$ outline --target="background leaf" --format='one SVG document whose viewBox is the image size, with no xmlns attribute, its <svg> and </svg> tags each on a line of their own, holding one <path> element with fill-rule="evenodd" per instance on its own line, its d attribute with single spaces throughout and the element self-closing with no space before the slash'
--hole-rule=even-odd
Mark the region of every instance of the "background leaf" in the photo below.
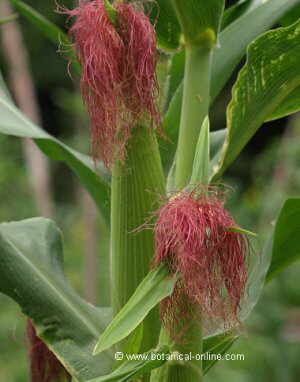
<svg viewBox="0 0 300 382">
<path fill-rule="evenodd" d="M 227 125 L 228 131 L 221 160 L 212 181 L 214 181 L 219 178 L 236 157 L 262 124 L 270 116 L 289 94 L 297 88 L 300 84 L 300 69 L 299 65 L 300 53 L 298 48 L 300 41 L 300 22 L 299 22 L 287 28 L 281 28 L 268 32 L 259 38 L 249 46 L 246 64 L 240 72 L 236 83 L 233 88 L 231 102 L 227 110 Z"/>
<path fill-rule="evenodd" d="M 171 0 L 156 0 L 156 2 L 145 6 L 148 7 L 148 14 L 149 12 L 149 6 L 151 11 L 150 16 L 152 22 L 155 26 L 156 30 L 159 47 L 169 50 L 174 50 L 179 47 L 179 43 L 181 31 L 176 15 L 171 3 Z"/>
<path fill-rule="evenodd" d="M 176 279 L 169 276 L 169 272 L 166 266 L 162 265 L 149 273 L 136 290 L 127 303 L 115 317 L 100 338 L 93 352 L 97 354 L 109 348 L 126 337 L 140 324 L 150 311 L 153 308 L 164 298 L 172 294 L 172 293 Z"/>
<path fill-rule="evenodd" d="M 38 30 L 42 32 L 45 37 L 46 37 L 55 44 L 63 45 L 63 50 L 65 55 L 71 59 L 74 67 L 77 72 L 80 73 L 80 65 L 77 60 L 75 53 L 72 47 L 72 44 L 67 34 L 62 31 L 58 26 L 50 21 L 38 12 L 33 8 L 21 0 L 9 0 L 17 11 L 31 23 L 36 26 Z"/>
<path fill-rule="evenodd" d="M 99 336 L 111 318 L 111 310 L 107 308 L 103 309 L 98 309 L 83 301 L 70 287 L 65 280 L 62 268 L 63 258 L 61 233 L 52 221 L 42 218 L 34 218 L 18 222 L 0 224 L 0 292 L 9 296 L 21 306 L 23 312 L 32 319 L 38 334 L 55 354 L 70 373 L 80 381 L 93 378 L 110 372 L 112 361 L 110 353 L 104 353 L 96 357 L 92 356 L 92 350 Z"/>
<path fill-rule="evenodd" d="M 270 281 L 278 273 L 294 262 L 300 259 L 300 208 L 300 199 L 288 199 L 285 203 L 276 224 L 273 241 L 272 258 L 271 264 L 267 276 L 267 281 Z"/>
<path fill-rule="evenodd" d="M 240 0 L 235 4 L 229 7 L 229 8 L 225 10 L 222 20 L 221 29 L 225 29 L 226 27 L 237 19 L 246 12 L 249 7 L 253 1 L 254 0 Z"/>
<path fill-rule="evenodd" d="M 64 161 L 74 172 L 79 178 L 82 184 L 89 192 L 108 222 L 110 217 L 110 187 L 108 183 L 104 178 L 105 174 L 103 166 L 99 163 L 97 168 L 89 157 L 74 150 L 50 135 L 40 128 L 32 123 L 25 115 L 21 113 L 13 103 L 7 93 L 6 88 L 3 88 L 3 80 L 0 73 L 0 112 L 1 116 L 0 125 L 0 133 L 21 137 L 32 138 L 43 152 L 52 159 Z M 103 177 L 99 177 L 100 173 L 104 175 Z"/>
</svg>

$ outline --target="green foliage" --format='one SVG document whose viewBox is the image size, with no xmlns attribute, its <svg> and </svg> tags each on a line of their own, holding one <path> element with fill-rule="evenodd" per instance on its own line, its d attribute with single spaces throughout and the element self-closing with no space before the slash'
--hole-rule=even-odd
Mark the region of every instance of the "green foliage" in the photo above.
<svg viewBox="0 0 300 382">
<path fill-rule="evenodd" d="M 13 5 L 17 11 L 36 27 L 43 35 L 55 44 L 59 44 L 63 46 L 63 49 L 67 57 L 69 57 L 72 61 L 75 69 L 79 74 L 80 70 L 80 66 L 76 59 L 71 43 L 67 35 L 55 24 L 50 21 L 38 12 L 33 8 L 21 0 L 9 0 Z"/>
<path fill-rule="evenodd" d="M 94 350 L 94 354 L 97 354 L 109 348 L 126 337 L 140 324 L 150 311 L 152 309 L 164 298 L 172 294 L 176 279 L 169 276 L 169 272 L 166 266 L 162 265 L 149 273 L 136 290 L 135 292 L 122 309 L 114 318 L 103 334 L 101 336 Z"/>
<path fill-rule="evenodd" d="M 300 243 L 299 239 L 300 227 L 299 223 L 300 215 L 300 199 L 289 199 L 285 204 L 277 222 L 274 234 L 272 256 L 272 261 L 269 268 L 267 276 L 267 281 L 273 279 L 275 275 L 300 258 Z"/>
<path fill-rule="evenodd" d="M 171 5 L 171 0 L 157 0 L 155 4 L 151 4 L 152 11 L 151 13 L 151 17 L 153 24 L 155 24 L 156 28 L 158 43 L 161 48 L 168 50 L 174 50 L 178 48 L 180 43 L 180 36 L 181 32 L 179 24 L 174 10 Z"/>
<path fill-rule="evenodd" d="M 300 72 L 298 62 L 300 56 L 297 48 L 300 42 L 300 22 L 299 22 L 287 28 L 280 28 L 276 30 L 268 32 L 259 38 L 249 46 L 247 57 L 247 63 L 241 71 L 232 92 L 232 100 L 227 111 L 227 124 L 228 132 L 221 160 L 213 178 L 215 180 L 220 177 L 263 123 L 295 88 L 299 87 L 300 81 Z"/>
<path fill-rule="evenodd" d="M 238 2 L 227 9 L 224 13 L 224 15 L 222 21 L 221 29 L 225 29 L 227 26 L 240 17 L 246 12 L 253 2 L 252 0 L 239 0 Z"/>
<path fill-rule="evenodd" d="M 109 372 L 112 361 L 110 353 L 105 353 L 96 357 L 92 356 L 92 349 L 111 316 L 111 311 L 107 308 L 100 310 L 82 300 L 69 286 L 64 277 L 62 268 L 63 258 L 61 233 L 52 221 L 42 218 L 36 218 L 17 222 L 0 224 L 0 271 L 2 276 L 0 282 L 0 291 L 15 300 L 21 307 L 25 314 L 32 318 L 38 334 L 48 345 L 65 366 L 70 373 L 80 380 L 99 376 Z"/>
<path fill-rule="evenodd" d="M 219 47 L 214 51 L 212 65 L 210 99 L 213 101 L 226 83 L 246 51 L 247 45 L 261 33 L 265 31 L 275 23 L 277 19 L 294 6 L 297 0 L 291 0 L 283 2 L 282 0 L 274 0 L 266 2 L 258 2 L 252 5 L 248 12 L 233 22 L 219 34 Z M 170 101 L 168 109 L 164 119 L 164 125 L 167 135 L 170 139 L 169 145 L 162 145 L 162 153 L 163 163 L 171 163 L 170 157 L 173 157 L 176 149 L 181 113 L 181 107 L 183 91 L 183 87 L 182 83 L 176 87 L 180 82 L 184 74 L 184 57 L 182 53 L 173 55 L 171 70 L 171 83 L 168 98 Z M 243 33 L 239 33 L 242 29 Z"/>
<path fill-rule="evenodd" d="M 110 188 L 108 182 L 98 174 L 103 173 L 103 168 L 101 164 L 97 167 L 89 157 L 69 147 L 50 135 L 40 128 L 32 123 L 24 114 L 20 112 L 12 102 L 6 91 L 1 75 L 0 76 L 0 111 L 2 117 L 0 123 L 0 133 L 21 137 L 32 138 L 43 152 L 52 159 L 64 161 L 75 173 L 94 199 L 97 205 L 107 220 L 109 220 L 110 212 L 109 199 L 110 201 Z"/>
<path fill-rule="evenodd" d="M 32 318 L 39 334 L 66 367 L 76 380 L 93 382 L 116 381 L 128 381 L 137 378 L 148 382 L 150 370 L 164 366 L 152 374 L 151 380 L 157 382 L 171 380 L 199 380 L 199 374 L 177 363 L 175 374 L 164 375 L 170 364 L 162 360 L 152 360 L 151 354 L 170 353 L 172 346 L 155 348 L 159 323 L 155 306 L 164 298 L 172 293 L 175 281 L 164 267 L 151 271 L 140 284 L 148 269 L 153 252 L 153 230 L 140 230 L 141 225 L 150 219 L 164 193 L 164 181 L 155 135 L 143 126 L 130 140 L 125 163 L 119 163 L 114 167 L 112 179 L 112 223 L 111 250 L 113 262 L 113 278 L 112 289 L 114 313 L 120 312 L 112 320 L 110 308 L 96 308 L 82 300 L 67 284 L 62 268 L 62 244 L 60 232 L 51 221 L 44 219 L 30 219 L 16 223 L 4 223 L 0 225 L 0 290 L 18 303 L 25 314 Z M 193 138 L 186 141 L 186 149 L 193 165 L 191 183 L 208 183 L 208 173 L 214 173 L 213 181 L 219 179 L 264 121 L 280 118 L 300 110 L 300 79 L 299 64 L 300 22 L 286 28 L 265 33 L 249 46 L 247 62 L 239 75 L 227 113 L 227 128 L 210 133 L 208 117 L 201 126 L 209 105 L 219 93 L 246 51 L 247 45 L 261 33 L 269 28 L 285 13 L 298 4 L 298 0 L 240 1 L 225 12 L 222 23 L 223 31 L 217 39 L 218 32 L 224 5 L 222 0 L 205 1 L 158 0 L 156 4 L 150 4 L 152 21 L 156 24 L 159 46 L 175 53 L 170 61 L 169 84 L 164 102 L 166 112 L 163 124 L 169 140 L 160 139 L 161 156 L 165 169 L 173 163 L 169 178 L 169 191 L 174 189 L 175 154 L 178 137 L 183 93 L 182 77 L 192 72 L 187 100 L 194 105 L 189 115 L 194 126 Z M 106 221 L 110 219 L 110 188 L 109 177 L 100 163 L 94 164 L 90 158 L 72 149 L 30 122 L 14 105 L 0 76 L 0 132 L 7 135 L 32 138 L 48 157 L 65 162 L 77 175 L 96 202 Z M 299 199 L 293 198 L 285 203 L 276 222 L 275 229 L 264 246 L 261 255 L 251 260 L 251 272 L 247 288 L 249 292 L 242 303 L 240 318 L 244 322 L 256 305 L 266 282 L 299 259 L 300 249 L 298 241 L 300 213 Z M 10 0 L 17 10 L 51 41 L 69 45 L 68 37 L 61 29 L 21 0 Z M 203 340 L 203 352 L 225 354 L 239 336 L 234 332 L 212 330 Z M 147 351 L 142 359 L 113 364 L 112 353 L 107 350 L 126 338 L 128 342 L 122 347 L 129 353 Z M 201 67 L 197 64 L 203 59 L 203 51 L 178 50 L 186 45 L 203 44 L 212 47 L 218 40 L 219 46 Z M 195 99 L 200 86 L 211 90 L 211 100 L 204 94 L 206 104 L 202 111 L 202 99 Z M 296 12 L 280 21 L 288 26 L 295 20 Z M 204 361 L 202 367 L 205 375 L 216 361 Z M 14 186 L 19 188 L 20 175 L 11 163 L 8 171 L 15 172 L 18 178 Z M 21 212 L 26 215 L 33 207 L 27 204 Z M 201 349 L 199 335 L 194 348 Z M 68 55 L 74 60 L 74 54 L 70 48 Z M 0 176 L 3 180 L 4 169 L 0 167 Z M 92 356 L 93 349 L 102 355 Z M 11 139 L 5 137 L 1 145 Z M 209 83 L 210 70 L 213 77 Z M 248 234 L 249 230 L 239 230 Z"/>
<path fill-rule="evenodd" d="M 132 377 L 135 377 L 141 374 L 146 373 L 150 371 L 163 365 L 166 361 L 166 357 L 169 352 L 168 348 L 166 346 L 156 350 L 152 350 L 146 353 L 142 354 L 142 358 L 140 360 L 126 361 L 121 364 L 117 369 L 113 371 L 110 375 L 98 378 L 88 381 L 89 382 L 112 382 L 114 381 L 123 382 L 132 380 Z"/>
<path fill-rule="evenodd" d="M 193 167 L 190 183 L 191 185 L 204 184 L 208 184 L 209 179 L 210 161 L 210 157 L 209 126 L 209 121 L 208 117 L 206 117 L 201 128 L 198 141 L 197 143 Z"/>
</svg>

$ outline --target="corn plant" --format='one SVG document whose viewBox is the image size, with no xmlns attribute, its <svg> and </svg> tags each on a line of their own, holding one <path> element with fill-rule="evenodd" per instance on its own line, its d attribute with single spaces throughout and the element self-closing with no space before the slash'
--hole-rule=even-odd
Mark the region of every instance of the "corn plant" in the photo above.
<svg viewBox="0 0 300 382">
<path fill-rule="evenodd" d="M 270 30 L 284 15 L 299 5 L 299 0 L 243 0 L 226 9 L 223 0 L 157 0 L 153 2 L 136 1 L 80 0 L 75 9 L 67 9 L 61 4 L 58 10 L 67 20 L 71 32 L 67 35 L 35 10 L 20 0 L 10 0 L 16 10 L 49 39 L 58 45 L 70 61 L 70 69 L 80 80 L 81 93 L 91 122 L 91 156 L 78 152 L 47 133 L 27 119 L 14 104 L 2 77 L 0 81 L 0 132 L 5 134 L 32 139 L 48 158 L 65 162 L 90 194 L 110 229 L 110 269 L 101 268 L 99 272 L 110 273 L 110 285 L 102 285 L 103 291 L 110 288 L 111 306 L 96 307 L 83 300 L 70 286 L 64 277 L 62 234 L 53 221 L 41 217 L 0 224 L 0 291 L 17 302 L 28 319 L 33 381 L 67 380 L 96 382 L 109 381 L 202 381 L 216 360 L 202 358 L 203 353 L 225 354 L 243 332 L 244 323 L 256 304 L 265 284 L 297 259 L 300 253 L 299 229 L 300 199 L 287 199 L 270 228 L 268 241 L 262 242 L 259 236 L 238 225 L 224 205 L 231 194 L 221 180 L 223 175 L 264 122 L 281 118 L 300 110 L 300 21 Z M 224 130 L 211 131 L 209 113 L 210 107 L 246 53 L 246 60 L 232 88 L 232 96 L 226 112 L 227 126 Z M 166 74 L 157 77 L 157 65 L 164 67 Z"/>
</svg>

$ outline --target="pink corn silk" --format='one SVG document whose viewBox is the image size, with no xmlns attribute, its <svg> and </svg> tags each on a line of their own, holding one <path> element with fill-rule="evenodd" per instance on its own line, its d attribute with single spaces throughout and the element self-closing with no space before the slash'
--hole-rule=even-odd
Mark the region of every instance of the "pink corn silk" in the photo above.
<svg viewBox="0 0 300 382">
<path fill-rule="evenodd" d="M 48 348 L 44 343 L 36 334 L 35 328 L 33 326 L 30 320 L 28 320 L 27 325 L 27 337 L 29 345 L 30 368 L 31 370 L 31 382 L 46 382 L 71 381 L 71 377 L 60 362 L 52 352 Z"/>
<path fill-rule="evenodd" d="M 117 26 L 113 25 L 109 19 L 102 0 L 94 0 L 92 1 L 80 1 L 78 7 L 72 10 L 64 10 L 63 12 L 75 17 L 75 21 L 70 30 L 70 34 L 73 38 L 78 59 L 82 67 L 81 88 L 83 99 L 87 107 L 91 122 L 92 152 L 94 158 L 101 158 L 109 168 L 115 158 L 125 160 L 125 147 L 130 135 L 132 126 L 141 118 L 148 114 L 155 125 L 159 125 L 160 119 L 155 100 L 158 89 L 155 71 L 156 63 L 156 41 L 154 29 L 146 15 L 131 4 L 117 4 Z"/>
<path fill-rule="evenodd" d="M 207 319 L 217 322 L 222 321 L 225 326 L 233 322 L 238 322 L 237 316 L 241 299 L 244 293 L 247 279 L 247 271 L 246 256 L 248 252 L 248 242 L 245 236 L 227 229 L 231 227 L 238 227 L 223 206 L 223 202 L 216 194 L 209 192 L 205 194 L 196 189 L 191 192 L 183 192 L 169 200 L 158 212 L 158 216 L 155 228 L 155 243 L 156 247 L 155 264 L 167 263 L 172 274 L 178 272 L 182 276 L 177 283 L 173 294 L 162 301 L 160 310 L 163 323 L 175 340 L 185 335 L 184 328 L 192 318 L 203 316 Z"/>
</svg>

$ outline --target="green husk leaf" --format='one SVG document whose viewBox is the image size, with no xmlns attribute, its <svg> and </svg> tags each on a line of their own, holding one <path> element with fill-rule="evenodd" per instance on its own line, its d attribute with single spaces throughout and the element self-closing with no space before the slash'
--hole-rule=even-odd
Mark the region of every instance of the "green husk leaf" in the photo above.
<svg viewBox="0 0 300 382">
<path fill-rule="evenodd" d="M 106 376 L 98 378 L 88 381 L 89 382 L 112 382 L 114 381 L 123 382 L 132 380 L 132 377 L 142 374 L 150 372 L 150 371 L 163 365 L 166 361 L 166 356 L 169 352 L 168 346 L 164 346 L 156 350 L 155 349 L 143 354 L 139 355 L 142 358 L 139 360 L 127 360 L 124 362 L 115 370 L 110 374 Z M 132 356 L 122 353 L 126 359 L 126 356 L 130 357 Z M 157 357 L 162 355 L 163 353 L 164 357 Z"/>
<path fill-rule="evenodd" d="M 190 183 L 191 185 L 204 184 L 208 184 L 209 179 L 210 161 L 210 144 L 209 139 L 210 135 L 209 130 L 209 120 L 207 116 L 202 125 L 197 144 L 196 149 L 192 173 Z"/>
<path fill-rule="evenodd" d="M 94 350 L 94 354 L 98 354 L 124 339 L 137 327 L 154 307 L 164 298 L 172 294 L 176 278 L 169 276 L 169 271 L 165 265 L 161 265 L 156 269 L 150 272 L 142 282 L 127 303 L 115 317 L 100 338 Z"/>
</svg>

